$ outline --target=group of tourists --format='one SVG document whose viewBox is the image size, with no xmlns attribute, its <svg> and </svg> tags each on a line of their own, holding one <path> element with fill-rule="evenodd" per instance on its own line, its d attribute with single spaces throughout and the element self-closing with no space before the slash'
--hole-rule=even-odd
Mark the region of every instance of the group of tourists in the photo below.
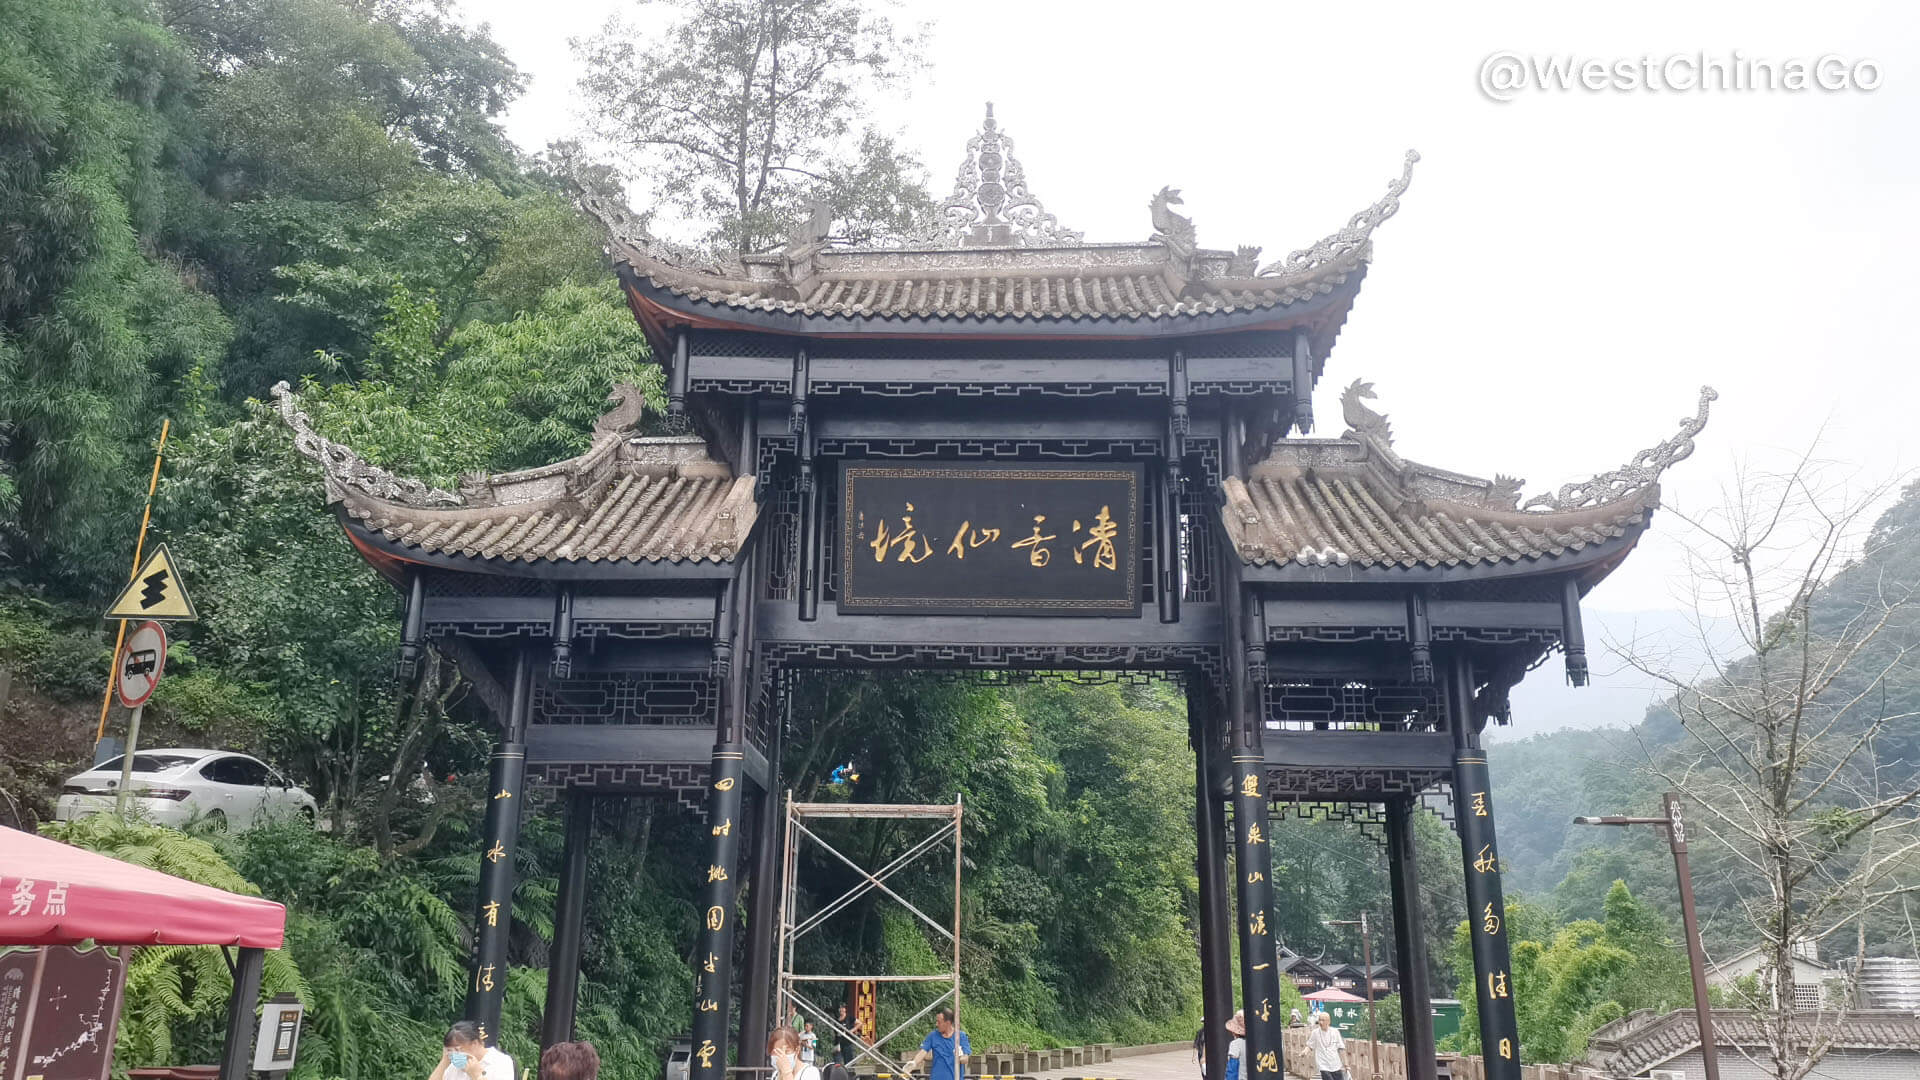
<svg viewBox="0 0 1920 1080">
<path fill-rule="evenodd" d="M 1345 1041 L 1339 1029 L 1332 1026 L 1330 1014 L 1316 1010 L 1306 1041 L 1306 1056 L 1311 1061 L 1303 1061 L 1302 1074 L 1310 1077 L 1317 1072 L 1319 1080 L 1348 1080 Z M 1244 1010 L 1237 1010 L 1223 1027 L 1230 1038 L 1224 1075 L 1216 1075 L 1209 1068 L 1205 1055 L 1206 1033 L 1204 1028 L 1196 1034 L 1193 1045 L 1195 1060 L 1199 1067 L 1201 1080 L 1248 1080 L 1244 1063 L 1246 1052 L 1246 1027 Z M 1300 1012 L 1294 1009 L 1290 1020 L 1295 1027 L 1302 1023 Z"/>
<path fill-rule="evenodd" d="M 956 1028 L 954 1014 L 950 1009 L 942 1008 L 935 1015 L 935 1028 L 923 1040 L 915 1056 L 902 1065 L 902 1074 L 909 1076 L 927 1067 L 926 1080 L 963 1080 L 971 1052 L 968 1036 Z M 788 1023 L 774 1029 L 769 1035 L 767 1049 L 775 1080 L 823 1080 L 823 1070 L 816 1064 L 818 1039 L 813 1023 L 803 1020 L 797 1010 L 790 1014 Z M 847 1007 L 842 1005 L 837 1025 L 839 1031 L 832 1060 L 824 1073 L 825 1080 L 838 1080 L 845 1076 L 858 1050 L 848 1034 L 853 1029 Z"/>
<path fill-rule="evenodd" d="M 477 1023 L 463 1020 L 452 1025 L 443 1041 L 443 1054 L 428 1080 L 516 1080 L 514 1061 L 502 1050 L 487 1043 Z M 935 1029 L 924 1038 L 916 1055 L 904 1064 L 902 1072 L 909 1076 L 926 1067 L 926 1080 L 965 1080 L 965 1067 L 972 1053 L 967 1035 L 956 1029 L 952 1010 L 942 1008 L 936 1014 Z M 822 1071 L 816 1063 L 819 1041 L 812 1022 L 804 1021 L 796 1010 L 787 1022 L 771 1032 L 766 1045 L 774 1080 L 822 1080 Z M 600 1064 L 598 1053 L 589 1041 L 572 1041 L 549 1046 L 540 1056 L 539 1080 L 596 1080 Z M 852 1024 L 847 1007 L 842 1005 L 838 1019 L 839 1030 L 829 1068 L 845 1071 L 857 1051 L 851 1036 Z"/>
<path fill-rule="evenodd" d="M 445 1036 L 442 1056 L 429 1080 L 516 1080 L 515 1066 L 511 1057 L 499 1048 L 487 1044 L 477 1023 L 463 1020 L 454 1024 Z M 589 1041 L 569 1041 L 549 1046 L 540 1056 L 539 1077 L 543 1080 L 596 1080 L 600 1064 L 599 1054 Z"/>
<path fill-rule="evenodd" d="M 476 1022 L 463 1020 L 452 1025 L 443 1041 L 443 1054 L 428 1080 L 516 1080 L 514 1060 L 502 1050 L 488 1044 Z M 965 1080 L 965 1068 L 972 1054 L 967 1034 L 956 1029 L 953 1011 L 943 1008 L 936 1013 L 935 1028 L 924 1038 L 916 1055 L 904 1064 L 902 1072 L 909 1076 L 926 1067 L 925 1080 Z M 766 1048 L 774 1080 L 823 1080 L 822 1070 L 816 1063 L 819 1039 L 812 1022 L 804 1021 L 796 1009 L 787 1022 L 771 1031 Z M 571 1041 L 548 1047 L 540 1056 L 539 1080 L 596 1080 L 601 1061 L 591 1042 Z M 830 1067 L 846 1077 L 856 1051 L 848 1007 L 841 1005 Z"/>
<path fill-rule="evenodd" d="M 820 1059 L 820 1037 L 816 1031 L 814 1022 L 805 1019 L 797 1008 L 788 1014 L 785 1024 L 770 1035 L 770 1040 L 783 1030 L 791 1031 L 797 1041 L 797 1063 L 802 1066 L 818 1066 Z M 841 1004 L 834 1026 L 836 1030 L 826 1062 L 833 1066 L 851 1066 L 858 1052 L 853 1019 L 848 1005 Z M 769 1054 L 773 1052 L 769 1043 Z"/>
</svg>

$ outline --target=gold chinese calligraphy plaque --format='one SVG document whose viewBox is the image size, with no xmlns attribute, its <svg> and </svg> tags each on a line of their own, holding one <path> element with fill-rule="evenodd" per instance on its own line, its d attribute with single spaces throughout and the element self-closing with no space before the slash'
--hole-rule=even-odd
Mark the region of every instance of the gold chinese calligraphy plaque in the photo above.
<svg viewBox="0 0 1920 1080">
<path fill-rule="evenodd" d="M 1145 468 L 1138 464 L 1087 466 L 1037 464 L 895 465 L 848 463 L 842 467 L 838 609 L 844 614 L 1138 615 L 1140 607 L 1140 525 Z"/>
</svg>

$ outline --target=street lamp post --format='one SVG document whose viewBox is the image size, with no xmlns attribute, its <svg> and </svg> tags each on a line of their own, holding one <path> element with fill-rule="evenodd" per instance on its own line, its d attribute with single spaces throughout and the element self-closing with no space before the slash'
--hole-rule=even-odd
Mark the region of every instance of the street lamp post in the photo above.
<svg viewBox="0 0 1920 1080">
<path fill-rule="evenodd" d="M 1675 862 L 1692 983 L 1697 1025 L 1701 1043 L 1702 1063 L 1706 1080 L 1719 1080 L 1716 1041 L 1713 1034 L 1705 967 L 1706 961 L 1701 941 L 1688 860 L 1683 805 L 1677 793 L 1669 792 L 1662 798 L 1666 812 L 1664 817 L 1586 816 L 1574 818 L 1574 824 L 1615 826 L 1652 825 L 1666 832 Z"/>
<path fill-rule="evenodd" d="M 1360 928 L 1363 944 L 1363 980 L 1365 984 L 1372 1074 L 1375 1080 L 1379 1080 L 1380 1075 L 1377 1032 L 1375 1017 L 1369 926 L 1366 913 L 1362 912 L 1357 920 L 1326 920 L 1325 926 L 1356 925 Z"/>
</svg>

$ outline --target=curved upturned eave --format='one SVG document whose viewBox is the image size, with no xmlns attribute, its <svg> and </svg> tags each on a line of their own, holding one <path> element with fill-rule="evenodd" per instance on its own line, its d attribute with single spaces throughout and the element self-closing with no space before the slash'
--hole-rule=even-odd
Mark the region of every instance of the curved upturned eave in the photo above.
<svg viewBox="0 0 1920 1080">
<path fill-rule="evenodd" d="M 1301 301 L 1217 312 L 1172 313 L 1163 315 L 1082 315 L 1069 317 L 1016 315 L 871 315 L 768 311 L 687 296 L 655 283 L 624 263 L 617 265 L 620 280 L 644 326 L 656 332 L 668 324 L 818 338 L 866 338 L 977 339 L 986 335 L 1003 340 L 1157 340 L 1253 330 L 1285 330 L 1321 319 L 1351 306 L 1367 273 L 1365 262 L 1346 272 L 1346 280 L 1329 291 Z"/>
<path fill-rule="evenodd" d="M 1582 589 L 1589 589 L 1613 570 L 1636 545 L 1651 523 L 1652 509 L 1647 510 L 1644 519 L 1619 536 L 1564 552 L 1514 559 L 1438 565 L 1363 564 L 1331 565 L 1304 564 L 1294 561 L 1242 565 L 1242 579 L 1248 583 L 1295 584 L 1431 584 L 1515 579 L 1551 575 L 1581 574 Z"/>
<path fill-rule="evenodd" d="M 734 576 L 734 560 L 699 559 L 661 560 L 603 559 L 598 560 L 514 559 L 430 552 L 387 537 L 352 518 L 343 507 L 336 505 L 334 509 L 350 542 L 368 562 L 390 579 L 397 579 L 400 566 L 409 565 L 492 576 L 544 580 L 726 580 Z M 752 543 L 754 533 L 750 533 L 740 550 Z"/>
</svg>

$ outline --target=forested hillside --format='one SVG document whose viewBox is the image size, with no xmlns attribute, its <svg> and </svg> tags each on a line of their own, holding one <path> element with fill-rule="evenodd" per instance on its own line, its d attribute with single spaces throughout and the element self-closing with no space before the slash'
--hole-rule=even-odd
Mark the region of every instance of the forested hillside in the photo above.
<svg viewBox="0 0 1920 1080">
<path fill-rule="evenodd" d="M 1676 911 L 1677 893 L 1668 847 L 1650 830 L 1584 829 L 1570 824 L 1578 814 L 1656 814 L 1667 783 L 1655 771 L 1686 775 L 1691 745 L 1680 713 L 1668 702 L 1619 730 L 1564 731 L 1491 746 L 1490 763 L 1503 795 L 1500 843 L 1510 883 L 1565 918 L 1598 918 L 1608 883 L 1619 878 L 1662 911 Z M 1870 777 L 1890 798 L 1912 788 L 1920 768 L 1920 672 L 1908 654 L 1920 641 L 1920 618 L 1906 599 L 1920 579 L 1920 549 L 1913 530 L 1920 517 L 1920 485 L 1913 485 L 1879 515 L 1854 559 L 1838 564 L 1806 601 L 1805 621 L 1813 638 L 1862 637 L 1863 611 L 1886 624 L 1847 659 L 1834 685 L 1808 704 L 1808 730 L 1833 725 L 1828 741 L 1847 749 L 1877 722 L 1886 721 L 1838 771 L 1841 775 Z M 1753 934 L 1739 914 L 1740 901 L 1755 888 L 1723 848 L 1695 843 L 1694 871 L 1708 952 L 1725 956 L 1753 945 Z M 1870 955 L 1915 955 L 1915 904 L 1906 900 L 1874 912 L 1850 932 L 1820 944 L 1829 961 L 1852 955 L 1863 941 Z M 1701 680 L 1705 693 L 1740 685 L 1752 668 L 1752 658 L 1738 655 L 1717 675 Z M 1852 787 L 1824 792 L 1826 804 L 1844 808 Z M 1792 628 L 1775 619 L 1761 624 L 1775 634 Z M 1698 649 L 1698 643 L 1682 641 L 1678 649 Z"/>
</svg>

